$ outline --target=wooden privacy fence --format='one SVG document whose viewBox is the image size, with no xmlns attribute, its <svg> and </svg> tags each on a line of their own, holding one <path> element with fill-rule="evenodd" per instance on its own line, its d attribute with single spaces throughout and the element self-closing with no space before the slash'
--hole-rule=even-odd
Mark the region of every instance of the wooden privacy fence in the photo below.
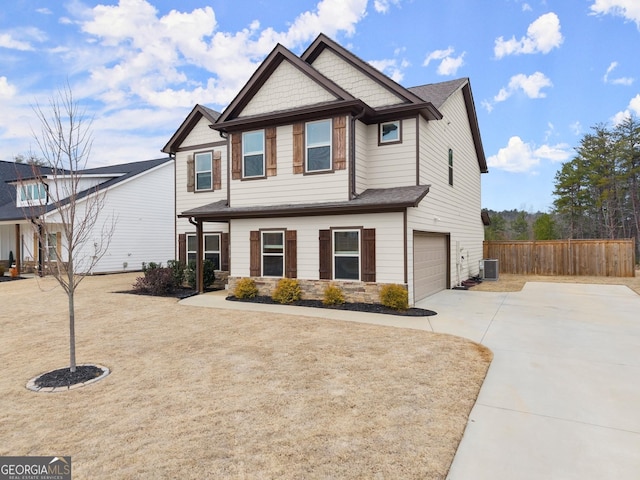
<svg viewBox="0 0 640 480">
<path fill-rule="evenodd" d="M 624 277 L 635 277 L 635 239 L 630 239 L 606 240 L 559 240 L 537 241 L 484 241 L 483 246 L 483 256 L 487 259 L 498 259 L 499 273 L 550 275 L 601 276 Z"/>
</svg>

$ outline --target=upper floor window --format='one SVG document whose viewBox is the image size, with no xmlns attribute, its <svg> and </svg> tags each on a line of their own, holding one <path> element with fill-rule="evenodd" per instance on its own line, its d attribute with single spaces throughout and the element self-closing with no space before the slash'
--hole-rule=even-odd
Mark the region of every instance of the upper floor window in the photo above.
<svg viewBox="0 0 640 480">
<path fill-rule="evenodd" d="M 262 231 L 262 275 L 265 276 L 282 277 L 284 274 L 284 231 Z"/>
<path fill-rule="evenodd" d="M 47 200 L 47 193 L 46 186 L 42 183 L 34 183 L 20 186 L 20 200 L 26 202 L 34 200 Z"/>
<path fill-rule="evenodd" d="M 402 141 L 401 130 L 401 121 L 391 121 L 379 124 L 379 144 L 399 143 Z"/>
<path fill-rule="evenodd" d="M 306 171 L 310 172 L 331 170 L 332 166 L 332 120 L 321 120 L 323 121 L 310 122 L 306 124 Z"/>
<path fill-rule="evenodd" d="M 242 169 L 244 178 L 261 177 L 265 177 L 265 145 L 264 130 L 258 130 L 260 131 L 246 132 L 242 134 Z"/>
<path fill-rule="evenodd" d="M 449 148 L 448 153 L 448 179 L 449 185 L 453 186 L 453 150 Z"/>
<path fill-rule="evenodd" d="M 207 190 L 211 190 L 213 187 L 212 179 L 213 175 L 212 154 L 211 152 L 195 153 L 195 186 L 196 191 Z"/>
<path fill-rule="evenodd" d="M 360 230 L 334 230 L 333 235 L 334 279 L 347 280 L 360 280 Z"/>
</svg>

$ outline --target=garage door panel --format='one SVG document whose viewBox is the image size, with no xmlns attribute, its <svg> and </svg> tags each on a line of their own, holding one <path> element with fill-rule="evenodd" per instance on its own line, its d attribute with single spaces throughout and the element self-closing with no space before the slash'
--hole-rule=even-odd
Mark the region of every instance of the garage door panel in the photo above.
<svg viewBox="0 0 640 480">
<path fill-rule="evenodd" d="M 417 301 L 442 290 L 446 289 L 447 271 L 447 236 L 440 234 L 433 234 L 414 232 L 414 300 Z"/>
</svg>

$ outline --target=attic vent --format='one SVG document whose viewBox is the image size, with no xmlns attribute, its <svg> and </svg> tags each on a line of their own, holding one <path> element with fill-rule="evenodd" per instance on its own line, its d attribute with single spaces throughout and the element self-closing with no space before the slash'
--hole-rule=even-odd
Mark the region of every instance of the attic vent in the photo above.
<svg viewBox="0 0 640 480">
<path fill-rule="evenodd" d="M 484 280 L 497 281 L 499 277 L 498 259 L 483 259 L 480 266 L 481 268 L 481 275 Z"/>
</svg>

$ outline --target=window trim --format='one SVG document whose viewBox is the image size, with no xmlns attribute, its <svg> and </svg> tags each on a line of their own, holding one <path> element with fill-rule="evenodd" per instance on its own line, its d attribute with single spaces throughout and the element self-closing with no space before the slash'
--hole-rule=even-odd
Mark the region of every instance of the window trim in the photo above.
<svg viewBox="0 0 640 480">
<path fill-rule="evenodd" d="M 221 271 L 222 261 L 222 232 L 203 232 L 203 257 L 203 261 L 206 257 L 206 254 L 209 253 L 218 254 L 218 268 L 214 271 Z M 189 255 L 192 254 L 195 256 L 194 261 L 197 260 L 197 234 L 186 232 L 185 235 L 185 258 L 187 265 L 190 263 Z M 218 236 L 218 250 L 206 250 L 206 241 L 205 236 Z M 196 242 L 196 247 L 193 251 L 189 249 L 189 238 L 194 238 Z"/>
<path fill-rule="evenodd" d="M 331 228 L 331 245 L 332 267 L 332 272 L 331 276 L 333 280 L 350 281 L 361 281 L 362 275 L 362 228 L 352 228 L 347 227 L 343 228 Z M 358 244 L 358 250 L 357 254 L 358 266 L 357 271 L 358 275 L 357 279 L 351 278 L 340 278 L 336 277 L 336 258 L 353 258 L 354 254 L 336 254 L 336 233 L 342 233 L 344 232 L 356 232 L 358 235 L 357 246 Z"/>
<path fill-rule="evenodd" d="M 264 230 L 260 229 L 260 276 L 270 278 L 286 278 L 286 229 L 268 229 Z M 282 253 L 264 253 L 265 246 L 264 235 L 276 233 L 281 234 L 282 240 Z M 282 261 L 282 275 L 265 275 L 264 268 L 264 256 L 271 257 L 280 257 Z"/>
<path fill-rule="evenodd" d="M 195 152 L 193 156 L 194 166 L 193 168 L 194 172 L 194 191 L 197 192 L 210 191 L 214 190 L 214 154 L 212 150 L 210 151 Z M 210 188 L 198 188 L 198 173 L 205 173 L 210 172 Z M 205 170 L 199 171 L 197 167 L 198 163 L 197 158 L 200 155 L 206 155 L 209 154 L 209 169 Z"/>
<path fill-rule="evenodd" d="M 304 172 L 308 174 L 312 174 L 332 172 L 334 171 L 333 158 L 333 118 L 324 119 L 305 122 L 304 133 Z M 309 169 L 309 157 L 308 153 L 310 148 L 317 148 L 320 147 L 329 147 L 329 167 L 325 169 Z M 311 124 L 318 124 L 320 123 L 328 123 L 329 127 L 329 138 L 326 143 L 310 145 L 308 139 L 309 138 L 308 131 L 308 126 Z"/>
<path fill-rule="evenodd" d="M 266 133 L 264 129 L 242 132 L 241 140 L 242 148 L 241 157 L 242 179 L 260 179 L 266 177 Z M 262 173 L 259 175 L 254 175 L 248 176 L 245 172 L 245 160 L 247 156 L 258 155 L 258 154 L 262 155 Z M 247 143 L 245 140 L 245 136 L 249 134 L 257 133 L 259 132 L 262 136 L 262 150 L 253 152 L 246 152 L 245 150 Z"/>
<path fill-rule="evenodd" d="M 45 257 L 47 262 L 56 262 L 59 260 L 58 235 L 57 233 L 46 233 L 45 238 L 46 242 L 45 249 L 45 253 L 46 251 Z M 53 244 L 51 241 L 53 238 Z"/>
<path fill-rule="evenodd" d="M 395 120 L 391 121 L 382 122 L 378 124 L 378 145 L 380 146 L 387 145 L 400 144 L 403 142 L 402 131 L 402 120 Z M 384 141 L 382 137 L 383 126 L 388 124 L 397 124 L 398 130 L 398 139 Z"/>
</svg>

